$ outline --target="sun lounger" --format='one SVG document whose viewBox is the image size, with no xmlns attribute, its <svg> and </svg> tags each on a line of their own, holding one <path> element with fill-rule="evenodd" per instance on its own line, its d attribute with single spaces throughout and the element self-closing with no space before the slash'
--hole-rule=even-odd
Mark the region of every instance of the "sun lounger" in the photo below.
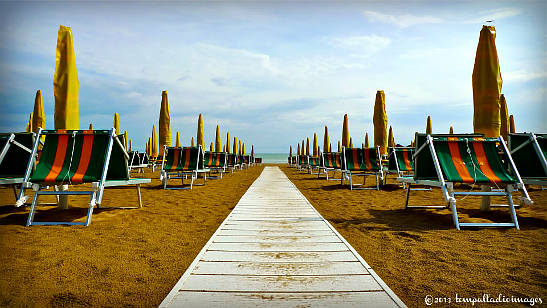
<svg viewBox="0 0 547 308">
<path fill-rule="evenodd" d="M 31 132 L 24 133 L 4 133 L 0 134 L 0 185 L 12 186 L 16 200 L 18 200 L 24 196 L 24 188 L 22 184 L 24 180 L 26 171 L 29 165 L 32 152 L 32 148 L 35 140 L 35 134 Z M 34 164 L 30 170 L 31 172 L 34 167 Z M 17 205 L 23 205 L 18 203 Z"/>
<path fill-rule="evenodd" d="M 164 151 L 164 155 L 162 161 L 160 180 L 162 181 L 164 189 L 192 189 L 194 185 L 194 181 L 198 179 L 198 174 L 203 174 L 204 183 L 198 185 L 206 185 L 207 174 L 211 170 L 204 167 L 204 157 L 201 146 L 195 147 L 169 147 L 165 146 Z M 181 187 L 167 187 L 167 179 L 181 179 Z M 188 178 L 189 175 L 191 181 L 189 187 L 184 187 L 184 179 Z"/>
<path fill-rule="evenodd" d="M 254 160 L 255 164 L 262 164 L 262 158 L 260 157 L 255 157 Z"/>
<path fill-rule="evenodd" d="M 387 161 L 387 166 L 386 170 L 387 174 L 396 174 L 398 178 L 409 177 L 413 177 L 414 167 L 414 161 L 413 156 L 415 149 L 411 147 L 393 147 L 389 149 L 389 153 Z M 406 183 L 402 182 L 404 188 L 406 188 Z M 387 175 L 384 179 L 387 180 Z"/>
<path fill-rule="evenodd" d="M 230 169 L 231 173 L 232 173 L 239 168 L 240 168 L 240 163 L 238 159 L 239 158 L 238 155 L 232 153 L 228 153 L 227 156 L 227 168 Z"/>
<path fill-rule="evenodd" d="M 372 175 L 376 177 L 376 190 L 379 190 L 380 184 L 383 180 L 384 175 L 383 174 L 380 151 L 379 152 L 379 147 L 371 148 L 350 148 L 342 147 L 342 151 L 344 159 L 343 169 L 345 176 L 349 178 L 349 182 L 350 190 L 357 189 L 374 189 L 372 188 L 356 188 L 365 184 L 367 174 L 368 175 Z M 353 184 L 353 176 L 359 176 L 363 175 L 363 184 Z M 344 176 L 341 179 L 341 184 L 343 184 Z"/>
<path fill-rule="evenodd" d="M 210 173 L 214 171 L 218 173 L 219 174 L 219 178 L 222 179 L 223 174 L 226 170 L 226 152 L 212 152 L 206 151 L 204 155 L 204 164 L 206 169 L 207 167 L 210 171 Z"/>
<path fill-rule="evenodd" d="M 251 163 L 250 164 L 251 160 L 250 155 L 239 155 L 238 158 L 240 164 L 240 168 L 242 169 L 246 169 L 250 167 Z"/>
<path fill-rule="evenodd" d="M 45 136 L 45 139 L 40 159 L 33 173 L 30 177 L 31 162 L 27 168 L 23 186 L 34 189 L 34 196 L 26 225 L 56 225 L 60 224 L 77 225 L 89 225 L 94 207 L 105 208 L 101 205 L 105 187 L 136 185 L 139 204 L 142 208 L 140 185 L 144 183 L 150 183 L 151 179 L 130 179 L 128 167 L 128 155 L 125 148 L 114 133 L 113 129 L 109 130 L 43 130 L 39 129 L 32 151 L 32 163 L 34 162 L 41 136 Z M 86 222 L 34 222 L 35 209 L 40 195 L 90 195 L 90 201 L 88 207 Z M 49 186 L 87 184 L 91 184 L 91 190 L 77 191 L 45 191 Z"/>
<path fill-rule="evenodd" d="M 509 134 L 508 141 L 508 145 L 515 164 L 525 184 L 547 186 L 547 134 L 521 133 Z"/>
<path fill-rule="evenodd" d="M 297 160 L 297 167 L 298 171 L 302 171 L 305 169 L 309 168 L 309 156 L 307 155 L 298 155 Z"/>
<path fill-rule="evenodd" d="M 521 203 L 531 203 L 530 199 L 509 152 L 502 138 L 485 138 L 475 135 L 432 135 L 416 134 L 415 170 L 413 181 L 408 184 L 418 184 L 435 187 L 440 187 L 447 205 L 452 211 L 454 224 L 459 231 L 461 227 L 514 227 L 519 229 L 515 208 L 512 199 L 512 192 L 519 189 L 522 191 Z M 457 195 L 496 196 L 506 196 L 509 202 L 508 207 L 510 211 L 512 223 L 459 223 L 456 201 Z M 455 183 L 477 184 L 487 186 L 494 186 L 495 190 L 477 192 L 469 191 L 457 192 L 453 189 Z M 508 163 L 509 169 L 508 171 L 502 159 Z M 406 203 L 408 204 L 408 191 Z"/>
<path fill-rule="evenodd" d="M 129 158 L 130 156 L 129 163 L 129 171 L 131 172 L 135 170 L 139 173 L 144 173 L 144 168 L 148 168 L 148 162 L 143 162 L 143 157 L 147 156 L 146 155 L 145 153 L 140 153 L 136 151 L 130 151 L 132 152 L 128 152 Z"/>
<path fill-rule="evenodd" d="M 343 178 L 344 174 L 342 166 L 343 164 L 343 158 L 341 153 L 335 152 L 330 152 L 326 153 L 322 153 L 321 157 L 323 161 L 322 165 L 323 164 L 318 173 L 318 179 L 323 172 L 327 180 L 340 180 L 335 178 L 329 178 L 329 171 L 337 172 L 335 171 L 341 172 L 341 178 Z"/>
<path fill-rule="evenodd" d="M 322 166 L 322 160 L 320 156 L 317 157 L 311 156 L 309 158 L 309 167 L 308 167 L 310 175 L 311 174 L 319 174 L 320 169 Z M 317 173 L 313 173 L 314 169 L 317 169 Z"/>
</svg>

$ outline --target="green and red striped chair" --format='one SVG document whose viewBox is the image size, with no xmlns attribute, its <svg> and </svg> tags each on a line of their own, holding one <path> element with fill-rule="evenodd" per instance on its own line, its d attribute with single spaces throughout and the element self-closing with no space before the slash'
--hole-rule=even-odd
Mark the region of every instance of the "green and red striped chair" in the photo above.
<svg viewBox="0 0 547 308">
<path fill-rule="evenodd" d="M 140 191 L 140 184 L 150 183 L 151 179 L 130 179 L 128 168 L 128 155 L 124 147 L 112 130 L 39 130 L 34 144 L 32 158 L 37 153 L 38 145 L 41 136 L 46 136 L 39 161 L 33 173 L 29 177 L 31 165 L 28 167 L 24 185 L 28 187 L 32 187 L 35 193 L 27 221 L 27 226 L 34 225 L 56 225 L 60 224 L 77 225 L 89 225 L 94 207 L 101 208 L 103 193 L 105 187 L 136 185 L 139 204 L 142 208 L 142 203 Z M 39 195 L 91 195 L 87 213 L 86 222 L 33 222 Z M 78 185 L 77 184 L 93 183 L 90 191 L 47 191 L 42 189 L 55 185 Z"/>
<path fill-rule="evenodd" d="M 27 200 L 23 200 L 25 187 L 22 186 L 31 158 L 32 150 L 35 139 L 35 134 L 31 132 L 25 132 L 21 133 L 0 133 L 0 185 L 12 186 L 16 201 L 16 206 L 20 206 Z M 28 170 L 30 172 L 34 166 L 32 163 L 32 168 Z"/>
<path fill-rule="evenodd" d="M 509 134 L 508 141 L 509 148 L 515 164 L 523 181 L 525 184 L 547 186 L 547 134 L 521 133 L 514 133 Z"/>
<path fill-rule="evenodd" d="M 317 177 L 321 177 L 321 173 L 324 173 L 327 180 L 339 180 L 335 178 L 329 179 L 329 171 L 337 171 L 341 172 L 343 177 L 342 163 L 343 159 L 341 153 L 335 152 L 329 152 L 327 153 L 322 153 L 321 157 L 322 159 L 322 167 L 320 167 L 320 171 Z"/>
<path fill-rule="evenodd" d="M 416 134 L 415 172 L 413 179 L 409 184 L 418 184 L 441 188 L 447 207 L 451 208 L 455 225 L 458 230 L 462 227 L 514 227 L 519 229 L 518 221 L 511 192 L 520 189 L 523 195 L 520 200 L 525 203 L 532 203 L 516 167 L 502 137 L 496 138 L 485 138 L 475 135 L 432 135 Z M 459 223 L 455 195 L 506 196 L 509 204 L 507 206 L 510 210 L 512 222 L 508 223 Z M 454 191 L 454 183 L 476 184 L 493 187 L 493 191 L 484 191 L 479 192 L 467 191 Z M 408 206 L 408 192 L 406 202 Z"/>
<path fill-rule="evenodd" d="M 241 167 L 240 166 L 240 162 L 238 160 L 238 155 L 232 153 L 228 153 L 227 156 L 227 168 L 229 168 L 232 174 L 237 168 Z"/>
<path fill-rule="evenodd" d="M 398 178 L 407 177 L 412 177 L 414 170 L 414 160 L 413 156 L 415 149 L 411 147 L 393 147 L 389 149 L 389 154 L 387 164 L 387 174 L 396 174 Z M 406 188 L 406 185 L 403 181 L 403 188 Z"/>
<path fill-rule="evenodd" d="M 322 161 L 321 156 L 313 157 L 315 156 L 310 156 L 309 159 L 309 173 L 312 174 L 317 174 L 312 171 L 315 169 L 319 170 L 318 171 L 317 173 L 318 175 L 322 165 Z"/>
<path fill-rule="evenodd" d="M 210 170 L 204 167 L 204 157 L 201 146 L 193 147 L 184 147 L 180 148 L 176 147 L 170 147 L 164 146 L 164 153 L 162 167 L 162 172 L 159 179 L 162 181 L 164 189 L 192 189 L 194 185 L 194 181 L 198 179 L 199 173 L 203 174 L 204 183 L 200 185 L 205 185 L 207 176 L 206 175 Z M 181 179 L 181 187 L 167 187 L 167 181 L 170 179 Z M 189 175 L 191 181 L 189 187 L 184 186 L 184 179 L 188 178 Z"/>
<path fill-rule="evenodd" d="M 212 152 L 206 151 L 204 155 L 204 163 L 205 167 L 211 170 L 212 173 L 214 171 L 219 173 L 219 177 L 221 180 L 224 172 L 225 172 L 226 166 L 226 153 L 224 152 Z"/>
<path fill-rule="evenodd" d="M 250 167 L 251 161 L 250 155 L 240 155 L 239 154 L 238 159 L 240 166 L 241 169 L 245 169 Z"/>
<path fill-rule="evenodd" d="M 298 155 L 297 160 L 297 169 L 300 171 L 304 170 L 304 169 L 309 167 L 309 156 L 307 155 Z"/>
<path fill-rule="evenodd" d="M 345 163 L 343 169 L 346 176 L 349 177 L 349 184 L 350 190 L 357 189 L 375 189 L 370 187 L 356 188 L 356 186 L 361 186 L 365 185 L 366 177 L 368 175 L 372 175 L 376 177 L 376 190 L 379 190 L 380 182 L 383 181 L 383 171 L 379 147 L 369 148 L 349 148 L 343 147 L 342 151 Z M 360 175 L 364 176 L 363 184 L 354 184 L 351 176 L 358 176 Z M 343 184 L 344 177 L 341 177 L 341 183 Z"/>
<path fill-rule="evenodd" d="M 255 157 L 254 159 L 254 163 L 257 164 L 262 164 L 262 157 Z"/>
</svg>

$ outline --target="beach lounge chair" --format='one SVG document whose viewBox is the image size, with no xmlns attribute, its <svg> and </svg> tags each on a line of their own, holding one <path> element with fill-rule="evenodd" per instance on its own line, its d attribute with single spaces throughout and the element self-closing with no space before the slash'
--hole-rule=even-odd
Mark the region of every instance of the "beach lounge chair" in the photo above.
<svg viewBox="0 0 547 308">
<path fill-rule="evenodd" d="M 204 164 L 206 169 L 207 167 L 210 171 L 211 176 L 211 172 L 215 171 L 219 174 L 219 178 L 222 179 L 223 174 L 226 170 L 226 152 L 212 152 L 206 151 L 204 155 Z"/>
<path fill-rule="evenodd" d="M 250 167 L 251 163 L 250 164 L 251 160 L 250 155 L 239 155 L 238 159 L 240 164 L 240 169 L 246 169 Z"/>
<path fill-rule="evenodd" d="M 350 190 L 357 189 L 374 189 L 372 188 L 356 188 L 365 184 L 367 174 L 368 175 L 372 175 L 376 177 L 376 190 L 379 190 L 380 184 L 383 180 L 384 175 L 383 174 L 380 151 L 379 152 L 379 147 L 369 148 L 350 148 L 342 147 L 342 151 L 344 159 L 344 175 L 349 178 L 349 182 Z M 364 179 L 362 184 L 353 184 L 353 176 L 359 176 L 362 175 Z M 341 184 L 343 184 L 344 176 L 341 179 Z"/>
<path fill-rule="evenodd" d="M 32 148 L 35 140 L 35 134 L 31 132 L 27 132 L 23 133 L 4 133 L 0 134 L 0 185 L 5 186 L 12 186 L 16 200 L 20 200 L 24 195 L 24 188 L 22 184 L 27 170 L 31 161 Z M 34 164 L 29 171 L 30 172 L 34 168 Z M 17 207 L 23 204 L 17 203 Z"/>
<path fill-rule="evenodd" d="M 508 145 L 515 164 L 523 181 L 525 184 L 547 186 L 547 134 L 521 133 L 513 133 L 508 135 Z"/>
<path fill-rule="evenodd" d="M 227 156 L 227 168 L 230 169 L 231 173 L 232 173 L 239 168 L 240 168 L 240 164 L 238 155 L 232 153 L 228 153 Z"/>
<path fill-rule="evenodd" d="M 440 187 L 446 204 L 452 211 L 454 224 L 459 231 L 461 227 L 513 227 L 519 229 L 515 208 L 512 198 L 512 192 L 520 189 L 522 192 L 521 203 L 531 203 L 530 199 L 518 171 L 513 162 L 512 157 L 506 146 L 502 137 L 496 138 L 485 138 L 475 135 L 437 135 L 416 134 L 415 170 L 413 181 L 408 184 L 418 184 L 435 187 Z M 459 223 L 456 201 L 456 195 L 499 196 L 506 196 L 509 204 L 506 206 L 510 209 L 512 223 Z M 462 183 L 494 186 L 495 190 L 475 192 L 471 191 L 457 192 L 453 189 L 455 183 Z M 509 170 L 501 159 L 508 162 Z M 408 191 L 406 204 L 408 204 Z"/>
<path fill-rule="evenodd" d="M 260 164 L 258 165 L 262 164 L 262 158 L 260 157 L 255 157 L 254 160 L 255 164 Z"/>
<path fill-rule="evenodd" d="M 310 156 L 309 159 L 309 167 L 308 167 L 310 175 L 311 174 L 319 174 L 320 169 L 322 166 L 322 159 L 319 155 L 318 157 Z M 317 173 L 313 173 L 314 169 L 317 169 Z"/>
<path fill-rule="evenodd" d="M 203 174 L 203 184 L 199 184 L 200 186 L 206 184 L 207 174 L 210 170 L 204 167 L 204 157 L 201 146 L 193 147 L 170 147 L 164 146 L 164 155 L 162 161 L 160 180 L 162 181 L 164 189 L 192 189 L 194 185 L 199 185 L 194 183 L 198 178 L 199 174 Z M 167 179 L 181 179 L 181 187 L 167 187 Z M 189 175 L 191 181 L 189 187 L 184 187 L 184 179 L 188 178 Z"/>
<path fill-rule="evenodd" d="M 387 166 L 386 170 L 387 174 L 396 174 L 397 178 L 408 177 L 412 177 L 414 170 L 414 161 L 413 156 L 415 149 L 411 147 L 393 147 L 389 149 L 389 154 L 387 162 Z M 406 188 L 406 184 L 402 181 L 403 188 Z M 387 182 L 387 175 L 385 179 Z"/>
<path fill-rule="evenodd" d="M 33 188 L 34 195 L 26 226 L 37 225 L 57 225 L 61 224 L 74 225 L 89 225 L 94 207 L 103 208 L 102 203 L 104 188 L 117 186 L 136 185 L 139 207 L 142 207 L 140 184 L 150 183 L 151 179 L 133 179 L 129 178 L 128 161 L 128 155 L 125 148 L 115 134 L 113 129 L 109 130 L 43 130 L 39 129 L 32 150 L 31 161 L 27 168 L 23 185 L 27 188 Z M 40 195 L 90 195 L 90 201 L 88 207 L 86 222 L 34 222 L 35 209 Z M 45 191 L 50 186 L 67 184 L 75 185 L 80 184 L 91 184 L 90 190 L 76 191 Z M 40 158 L 35 170 L 30 177 L 30 170 L 34 162 L 41 136 L 45 136 L 44 144 Z M 135 207 L 123 207 L 127 208 L 137 208 Z"/>
<path fill-rule="evenodd" d="M 298 171 L 302 171 L 305 169 L 309 168 L 309 156 L 305 155 L 298 155 L 297 160 L 297 167 Z"/>
<path fill-rule="evenodd" d="M 135 170 L 139 173 L 144 173 L 144 168 L 148 168 L 148 162 L 144 163 L 143 161 L 143 157 L 147 156 L 146 155 L 145 153 L 140 153 L 136 151 L 131 151 L 133 152 L 128 152 L 129 158 L 130 156 L 129 163 L 129 172 L 135 171 Z"/>
<path fill-rule="evenodd" d="M 340 180 L 333 177 L 329 179 L 329 171 L 337 172 L 335 171 L 341 172 L 341 177 L 344 176 L 342 164 L 343 160 L 342 154 L 337 152 L 330 152 L 328 153 L 322 153 L 321 157 L 323 161 L 318 174 L 319 179 L 324 172 L 326 180 Z"/>
</svg>

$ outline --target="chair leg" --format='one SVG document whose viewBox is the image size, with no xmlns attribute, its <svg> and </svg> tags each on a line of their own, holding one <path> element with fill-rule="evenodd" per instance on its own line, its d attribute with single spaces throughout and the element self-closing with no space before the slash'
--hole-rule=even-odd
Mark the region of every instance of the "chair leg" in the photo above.
<svg viewBox="0 0 547 308">
<path fill-rule="evenodd" d="M 350 172 L 349 174 L 349 178 L 350 190 L 353 190 L 352 180 L 352 176 Z"/>
<path fill-rule="evenodd" d="M 509 205 L 511 214 L 512 220 L 517 230 L 520 230 L 516 213 L 513 201 L 511 192 L 506 188 Z"/>
<path fill-rule="evenodd" d="M 94 201 L 96 194 L 96 192 L 93 192 L 91 195 L 88 210 L 85 226 L 87 226 L 90 224 L 92 216 L 94 205 Z"/>
<path fill-rule="evenodd" d="M 34 219 L 35 210 L 35 206 L 36 206 L 39 194 L 39 190 L 37 191 L 35 191 L 31 207 L 28 217 L 26 225 L 27 227 L 32 225 L 33 217 Z"/>
<path fill-rule="evenodd" d="M 141 192 L 140 188 L 141 184 L 137 184 L 136 186 L 138 198 L 139 208 L 142 208 L 142 201 Z"/>
<path fill-rule="evenodd" d="M 449 201 L 453 216 L 453 220 L 457 230 L 460 230 L 459 220 L 456 205 L 456 201 L 453 193 L 450 193 L 450 197 L 454 198 L 453 199 L 453 201 Z"/>
<path fill-rule="evenodd" d="M 407 189 L 406 196 L 405 205 L 405 209 L 408 209 L 408 207 L 410 192 L 411 185 L 409 182 Z"/>
</svg>

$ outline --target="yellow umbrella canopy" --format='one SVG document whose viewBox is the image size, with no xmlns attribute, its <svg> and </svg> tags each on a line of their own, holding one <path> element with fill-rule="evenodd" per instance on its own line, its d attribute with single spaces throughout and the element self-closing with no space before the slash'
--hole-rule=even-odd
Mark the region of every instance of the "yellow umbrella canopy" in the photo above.
<svg viewBox="0 0 547 308">
<path fill-rule="evenodd" d="M 472 77 L 474 114 L 473 119 L 474 133 L 482 133 L 487 137 L 498 137 L 500 134 L 500 97 L 502 86 L 502 80 L 495 42 L 496 34 L 495 26 L 483 26 L 479 37 Z"/>
<path fill-rule="evenodd" d="M 26 124 L 26 132 L 30 132 L 30 124 L 28 121 Z"/>
<path fill-rule="evenodd" d="M 89 130 L 93 130 L 93 125 L 91 122 L 89 125 Z M 45 124 L 44 123 L 44 125 L 45 125 Z"/>
<path fill-rule="evenodd" d="M 151 140 L 149 137 L 146 144 L 146 153 L 149 157 L 150 155 L 150 146 Z"/>
<path fill-rule="evenodd" d="M 156 158 L 154 157 L 158 157 L 158 142 L 155 125 L 153 125 L 151 144 L 151 155 L 149 156 Z"/>
<path fill-rule="evenodd" d="M 34 131 L 33 126 L 33 112 L 31 112 L 29 116 L 29 132 L 33 132 Z"/>
<path fill-rule="evenodd" d="M 216 130 L 215 150 L 216 152 L 220 152 L 222 151 L 221 140 L 219 125 L 217 125 Z"/>
<path fill-rule="evenodd" d="M 198 122 L 197 137 L 197 144 L 198 146 L 201 145 L 203 150 L 204 148 L 204 136 L 203 123 L 203 119 L 202 114 L 199 114 Z"/>
<path fill-rule="evenodd" d="M 113 128 L 115 129 L 115 133 L 116 135 L 120 135 L 121 133 L 119 117 L 119 114 L 117 113 L 114 114 Z"/>
<path fill-rule="evenodd" d="M 191 147 L 194 147 L 195 145 L 194 137 L 192 135 L 191 142 Z"/>
<path fill-rule="evenodd" d="M 347 147 L 349 146 L 350 139 L 349 134 L 348 121 L 348 117 L 346 113 L 344 116 L 343 124 L 342 139 L 342 146 Z"/>
<path fill-rule="evenodd" d="M 292 157 L 292 145 L 290 145 L 289 157 Z"/>
<path fill-rule="evenodd" d="M 301 155 L 305 155 L 305 142 L 306 141 L 302 140 L 301 153 Z"/>
<path fill-rule="evenodd" d="M 245 155 L 245 145 L 243 141 L 241 149 L 241 155 Z"/>
<path fill-rule="evenodd" d="M 223 152 L 227 152 L 226 149 L 226 145 L 223 145 Z"/>
<path fill-rule="evenodd" d="M 331 151 L 332 153 L 332 145 L 333 144 L 329 143 L 329 149 L 328 147 L 330 153 Z"/>
<path fill-rule="evenodd" d="M 53 83 L 55 100 L 54 129 L 64 129 L 79 130 L 79 111 L 78 98 L 79 84 L 77 72 L 72 33 L 70 28 L 60 25 L 58 32 L 58 37 L 56 53 L 56 64 Z"/>
<path fill-rule="evenodd" d="M 251 152 L 251 157 L 254 157 L 254 145 L 252 145 Z"/>
<path fill-rule="evenodd" d="M 314 157 L 318 156 L 317 146 L 318 147 L 317 141 L 317 137 L 316 133 L 314 133 L 313 142 L 313 155 Z"/>
<path fill-rule="evenodd" d="M 449 129 L 449 134 L 454 134 L 453 128 L 451 125 Z"/>
<path fill-rule="evenodd" d="M 238 143 L 238 147 L 239 151 L 238 153 L 239 155 L 243 155 L 242 150 L 241 141 L 239 138 Z"/>
<path fill-rule="evenodd" d="M 500 128 L 500 135 L 506 140 L 508 139 L 508 135 L 510 127 L 509 123 L 509 119 L 507 106 L 506 99 L 504 95 L 505 94 L 501 94 L 500 99 L 500 123 L 501 121 Z"/>
<path fill-rule="evenodd" d="M 238 146 L 237 139 L 235 136 L 233 139 L 233 148 L 232 150 L 233 154 L 237 155 L 238 153 Z"/>
<path fill-rule="evenodd" d="M 318 156 L 320 156 L 321 152 L 321 149 L 319 145 L 318 144 L 317 149 Z"/>
<path fill-rule="evenodd" d="M 210 152 L 214 152 L 214 144 L 212 141 L 210 144 Z"/>
<path fill-rule="evenodd" d="M 306 137 L 306 153 L 305 155 L 309 156 L 310 154 L 310 147 L 309 138 Z"/>
<path fill-rule="evenodd" d="M 227 132 L 227 137 L 225 147 L 225 152 L 230 153 L 230 134 L 231 133 Z"/>
<path fill-rule="evenodd" d="M 514 119 L 513 115 L 510 115 L 509 120 L 510 129 L 510 133 L 515 133 L 515 126 Z"/>
<path fill-rule="evenodd" d="M 329 142 L 328 128 L 329 127 L 325 126 L 324 135 L 324 139 L 323 150 L 327 152 L 329 152 L 329 146 L 330 140 Z"/>
<path fill-rule="evenodd" d="M 373 116 L 374 132 L 374 147 L 380 146 L 380 154 L 387 154 L 387 142 L 388 144 L 387 135 L 387 115 L 385 109 L 385 94 L 383 90 L 378 90 L 376 94 L 374 110 Z"/>
<path fill-rule="evenodd" d="M 128 142 L 127 131 L 124 131 L 124 143 L 126 151 L 128 150 Z"/>
<path fill-rule="evenodd" d="M 171 137 L 170 120 L 170 116 L 167 91 L 163 90 L 162 93 L 162 98 L 160 110 L 159 123 L 159 155 L 163 157 L 163 151 L 164 145 L 171 146 Z"/>
<path fill-rule="evenodd" d="M 128 151 L 131 152 L 132 150 L 132 141 L 133 140 L 129 139 L 129 146 Z"/>
<path fill-rule="evenodd" d="M 40 90 L 37 90 L 35 98 L 35 101 L 33 115 L 33 122 L 32 124 L 33 132 L 37 132 L 39 128 L 45 129 L 46 128 L 45 119 L 44 108 L 42 94 Z"/>
<path fill-rule="evenodd" d="M 393 132 L 391 124 L 389 127 L 388 140 L 388 146 L 391 147 L 395 147 L 394 137 Z"/>
<path fill-rule="evenodd" d="M 352 148 L 353 148 L 353 142 L 351 136 L 350 138 L 349 147 Z"/>
<path fill-rule="evenodd" d="M 368 131 L 365 135 L 365 141 L 364 146 L 365 148 L 369 148 L 369 144 Z"/>
<path fill-rule="evenodd" d="M 426 134 L 432 134 L 432 127 L 431 120 L 430 116 L 427 117 L 426 130 Z"/>
<path fill-rule="evenodd" d="M 338 143 L 338 152 L 341 152 L 341 144 L 339 140 Z"/>
<path fill-rule="evenodd" d="M 181 147 L 181 143 L 179 133 L 177 130 L 176 137 L 176 142 L 175 147 L 181 148 L 179 147 Z"/>
<path fill-rule="evenodd" d="M 301 155 L 300 143 L 298 143 L 297 150 L 297 155 Z"/>
</svg>

